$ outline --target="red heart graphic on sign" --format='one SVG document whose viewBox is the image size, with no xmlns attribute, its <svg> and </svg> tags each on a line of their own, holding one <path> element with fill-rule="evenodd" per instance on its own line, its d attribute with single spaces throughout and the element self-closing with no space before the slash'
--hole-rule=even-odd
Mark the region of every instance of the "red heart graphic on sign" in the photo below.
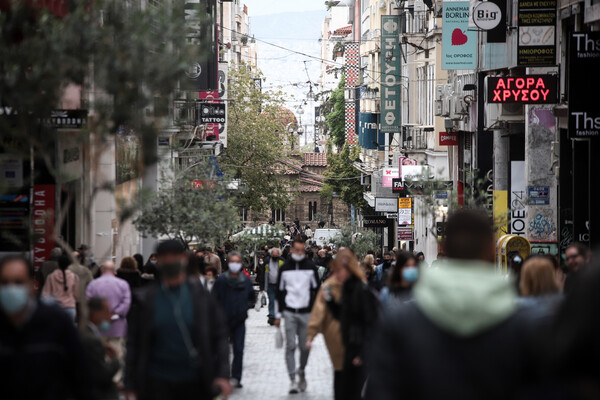
<svg viewBox="0 0 600 400">
<path fill-rule="evenodd" d="M 468 38 L 465 33 L 458 28 L 457 28 L 453 30 L 451 40 L 451 44 L 454 46 L 459 45 L 463 45 L 468 42 Z"/>
</svg>

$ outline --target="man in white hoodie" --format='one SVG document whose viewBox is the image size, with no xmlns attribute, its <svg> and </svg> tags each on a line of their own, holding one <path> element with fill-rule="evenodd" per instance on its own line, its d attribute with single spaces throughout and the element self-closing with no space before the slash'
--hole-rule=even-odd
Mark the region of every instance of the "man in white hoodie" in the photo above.
<svg viewBox="0 0 600 400">
<path fill-rule="evenodd" d="M 308 322 L 319 284 L 317 269 L 312 261 L 306 257 L 304 240 L 293 240 L 290 257 L 279 270 L 276 292 L 275 317 L 274 325 L 279 328 L 281 317 L 285 319 L 286 349 L 286 363 L 291 383 L 289 393 L 293 394 L 306 390 L 307 385 L 304 371 L 308 360 L 309 350 L 306 345 Z M 300 365 L 297 372 L 295 362 L 296 337 L 298 337 L 298 345 L 300 349 Z M 295 381 L 298 374 L 298 382 Z"/>
<path fill-rule="evenodd" d="M 470 210 L 462 210 L 451 215 L 447 222 L 443 249 L 448 259 L 440 268 L 422 269 L 420 278 L 413 291 L 415 302 L 391 307 L 383 317 L 370 352 L 367 399 L 389 400 L 401 397 L 413 400 L 454 399 L 467 400 L 516 399 L 536 370 L 533 352 L 531 322 L 525 311 L 517 310 L 515 286 L 494 270 L 495 243 L 491 220 L 485 214 Z"/>
</svg>

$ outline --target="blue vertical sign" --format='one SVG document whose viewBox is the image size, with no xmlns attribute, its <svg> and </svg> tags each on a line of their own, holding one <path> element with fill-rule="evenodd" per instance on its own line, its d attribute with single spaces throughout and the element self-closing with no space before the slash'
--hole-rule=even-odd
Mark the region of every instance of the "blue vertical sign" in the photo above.
<svg viewBox="0 0 600 400">
<path fill-rule="evenodd" d="M 477 36 L 475 31 L 468 31 L 469 19 L 469 1 L 443 1 L 443 8 L 442 52 L 442 69 L 446 70 L 467 69 L 476 69 L 476 53 L 477 45 L 476 40 Z"/>
</svg>

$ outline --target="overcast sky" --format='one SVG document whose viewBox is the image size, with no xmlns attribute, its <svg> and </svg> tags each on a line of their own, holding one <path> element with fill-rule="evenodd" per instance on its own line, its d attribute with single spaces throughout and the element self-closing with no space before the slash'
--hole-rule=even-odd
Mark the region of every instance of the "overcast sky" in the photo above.
<svg viewBox="0 0 600 400">
<path fill-rule="evenodd" d="M 242 3 L 248 6 L 250 16 L 268 15 L 286 12 L 297 12 L 306 11 L 325 10 L 326 8 L 324 4 L 326 0 L 241 0 Z"/>
</svg>

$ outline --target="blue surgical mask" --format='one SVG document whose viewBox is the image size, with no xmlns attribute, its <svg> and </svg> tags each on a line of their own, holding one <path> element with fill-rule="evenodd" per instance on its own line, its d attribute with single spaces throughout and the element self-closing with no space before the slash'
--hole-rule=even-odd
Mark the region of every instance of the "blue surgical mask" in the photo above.
<svg viewBox="0 0 600 400">
<path fill-rule="evenodd" d="M 102 332 L 106 332 L 110 329 L 111 325 L 111 322 L 106 320 L 103 320 L 98 326 L 99 331 Z"/>
<path fill-rule="evenodd" d="M 412 283 L 416 282 L 419 276 L 419 272 L 417 268 L 412 266 L 410 267 L 405 267 L 402 271 L 402 275 L 403 279 L 407 282 Z"/>
<path fill-rule="evenodd" d="M 0 287 L 0 307 L 7 314 L 11 316 L 16 314 L 23 310 L 27 306 L 29 299 L 29 291 L 27 285 L 5 285 Z"/>
<path fill-rule="evenodd" d="M 150 260 L 150 263 L 155 265 L 156 263 L 157 265 L 157 260 Z"/>
</svg>

